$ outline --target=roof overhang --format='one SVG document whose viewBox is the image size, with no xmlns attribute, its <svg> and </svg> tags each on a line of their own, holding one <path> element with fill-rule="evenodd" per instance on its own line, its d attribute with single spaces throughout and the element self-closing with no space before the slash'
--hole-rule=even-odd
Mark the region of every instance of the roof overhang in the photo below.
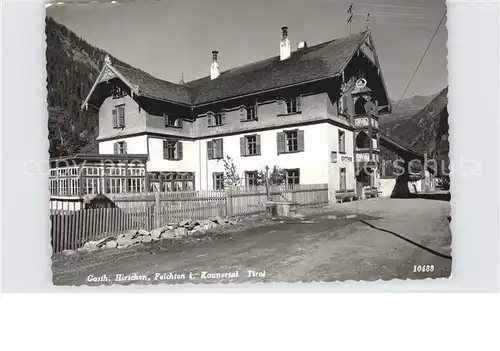
<svg viewBox="0 0 500 351">
<path fill-rule="evenodd" d="M 363 48 L 363 46 L 366 42 L 368 40 L 372 50 L 373 54 L 373 58 L 368 59 L 377 67 L 380 78 L 384 92 L 386 97 L 387 103 L 388 110 L 380 114 L 384 114 L 391 113 L 392 109 L 391 101 L 389 97 L 387 88 L 376 50 L 373 38 L 370 31 L 368 30 L 358 46 L 354 51 L 346 62 L 344 66 L 341 71 L 343 72 L 346 68 L 349 63 L 353 58 L 356 55 L 361 52 L 366 56 L 367 56 L 366 52 Z"/>
<path fill-rule="evenodd" d="M 281 90 L 295 87 L 297 86 L 309 84 L 318 82 L 339 77 L 341 73 L 336 74 L 327 76 L 319 78 L 292 84 L 286 85 L 281 86 L 269 89 L 256 91 L 249 93 L 226 98 L 222 99 L 214 100 L 197 104 L 192 105 L 193 108 L 201 107 L 214 104 L 214 103 L 225 102 L 237 99 L 239 99 L 255 95 L 263 94 Z"/>
<path fill-rule="evenodd" d="M 114 67 L 109 62 L 105 62 L 105 63 L 99 74 L 90 91 L 81 106 L 81 110 L 88 108 L 88 105 L 91 98 L 99 84 L 109 81 L 116 78 L 120 79 L 123 83 L 129 87 L 132 94 L 139 95 L 139 87 L 133 84 L 127 79 Z"/>
<path fill-rule="evenodd" d="M 423 161 L 424 157 L 424 153 L 408 145 L 406 145 L 402 142 L 396 140 L 384 134 L 379 132 L 380 141 L 382 145 L 393 151 L 397 153 L 404 153 L 412 156 Z"/>
</svg>

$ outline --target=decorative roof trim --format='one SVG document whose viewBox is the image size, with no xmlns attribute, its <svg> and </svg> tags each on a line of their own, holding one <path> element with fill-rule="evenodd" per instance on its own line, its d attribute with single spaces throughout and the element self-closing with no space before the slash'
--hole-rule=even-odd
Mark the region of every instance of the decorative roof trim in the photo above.
<svg viewBox="0 0 500 351">
<path fill-rule="evenodd" d="M 121 80 L 131 89 L 132 93 L 135 93 L 136 95 L 140 95 L 139 88 L 138 86 L 133 84 L 129 81 L 114 67 L 112 65 L 109 60 L 105 60 L 105 63 L 86 98 L 81 106 L 81 110 L 88 108 L 88 102 L 97 86 L 104 81 L 103 79 L 104 75 L 110 71 L 117 77 Z M 113 78 L 109 78 L 108 80 Z"/>
<path fill-rule="evenodd" d="M 385 80 L 383 76 L 383 71 L 381 68 L 379 61 L 378 56 L 373 38 L 372 39 L 371 31 L 369 31 L 368 36 L 374 55 L 378 69 L 379 69 L 380 79 L 382 82 L 383 86 L 387 99 L 388 105 L 388 109 L 387 113 L 391 113 L 392 111 L 392 106 L 391 101 L 389 97 L 387 88 Z"/>
</svg>

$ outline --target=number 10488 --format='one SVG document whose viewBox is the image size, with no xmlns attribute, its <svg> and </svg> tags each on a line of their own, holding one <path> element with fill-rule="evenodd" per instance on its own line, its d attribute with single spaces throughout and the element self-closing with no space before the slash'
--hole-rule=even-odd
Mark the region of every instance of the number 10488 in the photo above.
<svg viewBox="0 0 500 351">
<path fill-rule="evenodd" d="M 433 272 L 435 268 L 434 265 L 414 265 L 413 268 L 413 272 Z"/>
</svg>

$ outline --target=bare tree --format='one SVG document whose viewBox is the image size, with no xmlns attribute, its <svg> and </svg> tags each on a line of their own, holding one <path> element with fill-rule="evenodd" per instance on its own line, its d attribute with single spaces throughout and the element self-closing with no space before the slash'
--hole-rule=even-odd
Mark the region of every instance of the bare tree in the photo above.
<svg viewBox="0 0 500 351">
<path fill-rule="evenodd" d="M 282 185 L 285 181 L 285 171 L 277 166 L 273 166 L 272 170 L 266 165 L 263 170 L 259 171 L 258 176 L 258 181 L 260 185 L 264 185 L 266 189 L 266 192 L 268 200 L 271 200 L 271 188 L 274 186 L 278 186 Z"/>
<path fill-rule="evenodd" d="M 222 161 L 224 164 L 224 187 L 227 188 L 231 188 L 238 187 L 242 185 L 242 180 L 236 169 L 236 167 L 234 163 L 234 161 L 230 156 L 226 156 L 226 158 L 223 158 Z"/>
</svg>

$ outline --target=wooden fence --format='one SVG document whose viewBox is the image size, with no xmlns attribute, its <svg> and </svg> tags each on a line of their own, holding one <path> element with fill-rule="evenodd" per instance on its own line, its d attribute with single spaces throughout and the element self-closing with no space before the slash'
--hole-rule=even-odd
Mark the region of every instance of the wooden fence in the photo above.
<svg viewBox="0 0 500 351">
<path fill-rule="evenodd" d="M 153 229 L 154 213 L 154 208 L 150 206 L 145 206 L 141 209 L 137 208 L 133 210 L 114 208 L 89 209 L 76 211 L 69 211 L 57 210 L 51 211 L 51 218 L 52 226 L 51 235 L 53 251 L 58 252 L 68 249 L 75 249 L 81 247 L 85 242 L 93 240 L 98 240 L 111 235 L 121 233 L 131 229 L 144 229 L 149 230 Z"/>
<path fill-rule="evenodd" d="M 267 195 L 265 188 L 261 187 L 249 188 L 239 188 L 228 191 L 203 191 L 129 194 L 114 194 L 108 197 L 115 203 L 113 208 L 84 209 L 75 211 L 57 210 L 51 210 L 52 228 L 51 232 L 53 251 L 58 252 L 68 249 L 75 249 L 81 247 L 85 242 L 102 238 L 134 229 L 144 229 L 149 231 L 171 222 L 176 222 L 188 219 L 202 220 L 207 218 L 241 216 L 262 213 L 266 210 Z M 301 205 L 312 205 L 328 203 L 328 188 L 326 184 L 317 185 L 303 185 L 291 187 L 277 187 L 271 189 L 270 194 L 273 201 L 293 201 Z"/>
</svg>

